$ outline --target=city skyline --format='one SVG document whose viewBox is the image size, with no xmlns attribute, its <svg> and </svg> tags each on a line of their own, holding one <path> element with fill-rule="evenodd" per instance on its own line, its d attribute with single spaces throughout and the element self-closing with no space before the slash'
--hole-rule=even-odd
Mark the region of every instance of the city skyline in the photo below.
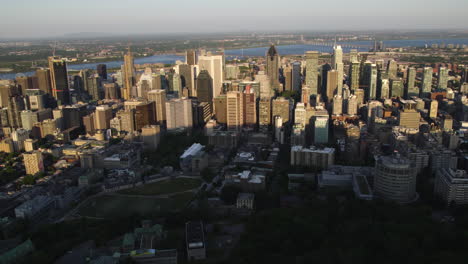
<svg viewBox="0 0 468 264">
<path fill-rule="evenodd" d="M 3 3 L 3 25 L 0 29 L 1 39 L 60 37 L 83 33 L 94 34 L 99 36 L 106 35 L 146 34 L 244 32 L 267 31 L 311 31 L 334 30 L 422 30 L 465 29 L 468 20 L 463 11 L 468 8 L 468 3 L 455 0 L 444 1 L 415 1 L 407 2 L 400 0 L 388 5 L 382 1 L 378 3 L 368 0 L 362 1 L 358 4 L 347 1 L 322 2 L 298 0 L 290 1 L 286 6 L 265 1 L 250 2 L 243 0 L 230 3 L 219 3 L 213 0 L 193 1 L 184 0 L 176 4 L 167 2 L 143 0 L 129 2 L 121 1 L 107 1 L 93 2 L 88 0 L 82 1 L 79 6 L 70 7 L 68 3 L 55 0 L 40 2 L 29 0 Z M 438 14 L 437 19 L 433 19 L 433 14 Z M 20 12 L 24 16 L 17 16 Z M 256 21 L 254 25 L 250 21 Z"/>
</svg>

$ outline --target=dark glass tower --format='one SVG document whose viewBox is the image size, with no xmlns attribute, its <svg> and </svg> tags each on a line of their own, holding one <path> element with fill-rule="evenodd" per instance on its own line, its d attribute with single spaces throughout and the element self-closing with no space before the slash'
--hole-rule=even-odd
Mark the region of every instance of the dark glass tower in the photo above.
<svg viewBox="0 0 468 264">
<path fill-rule="evenodd" d="M 66 62 L 64 60 L 57 57 L 49 57 L 48 62 L 49 60 L 49 65 L 51 80 L 52 93 L 53 97 L 57 100 L 58 105 L 66 105 L 70 104 L 70 96 Z"/>
</svg>

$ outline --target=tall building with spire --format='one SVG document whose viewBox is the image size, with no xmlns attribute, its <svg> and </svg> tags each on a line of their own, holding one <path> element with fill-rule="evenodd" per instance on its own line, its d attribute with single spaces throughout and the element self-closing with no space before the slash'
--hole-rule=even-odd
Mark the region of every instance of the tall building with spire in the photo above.
<svg viewBox="0 0 468 264">
<path fill-rule="evenodd" d="M 49 57 L 48 60 L 50 73 L 52 93 L 53 97 L 57 100 L 58 105 L 66 105 L 70 103 L 70 98 L 69 85 L 67 71 L 67 66 L 65 60 L 58 57 Z"/>
<path fill-rule="evenodd" d="M 279 90 L 280 86 L 279 81 L 279 74 L 280 58 L 275 46 L 271 45 L 266 55 L 266 74 L 269 76 L 272 89 Z"/>
<path fill-rule="evenodd" d="M 123 97 L 126 101 L 132 97 L 132 89 L 136 82 L 135 79 L 135 74 L 134 59 L 129 46 L 127 54 L 124 55 L 123 75 L 124 88 L 123 93 Z"/>
</svg>

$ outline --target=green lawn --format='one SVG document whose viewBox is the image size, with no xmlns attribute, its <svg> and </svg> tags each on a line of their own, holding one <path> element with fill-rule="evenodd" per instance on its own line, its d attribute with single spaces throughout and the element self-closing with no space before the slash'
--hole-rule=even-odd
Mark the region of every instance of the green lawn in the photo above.
<svg viewBox="0 0 468 264">
<path fill-rule="evenodd" d="M 181 178 L 174 179 L 170 179 L 145 185 L 143 186 L 125 190 L 118 191 L 119 194 L 132 195 L 141 195 L 148 196 L 161 195 L 185 191 L 197 188 L 201 185 L 201 179 Z"/>
<path fill-rule="evenodd" d="M 112 218 L 127 217 L 133 214 L 148 215 L 160 212 L 164 212 L 181 210 L 195 195 L 191 192 L 175 195 L 168 198 L 136 197 L 128 197 L 109 194 L 97 197 L 79 208 L 78 214 L 84 216 L 103 218 Z"/>
</svg>

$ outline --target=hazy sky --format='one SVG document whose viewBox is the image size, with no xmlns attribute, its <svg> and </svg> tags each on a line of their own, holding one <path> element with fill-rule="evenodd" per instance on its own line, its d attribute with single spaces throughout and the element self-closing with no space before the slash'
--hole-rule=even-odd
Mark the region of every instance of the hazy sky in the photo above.
<svg viewBox="0 0 468 264">
<path fill-rule="evenodd" d="M 132 33 L 211 32 L 296 30 L 300 31 L 333 30 L 398 29 L 463 29 L 468 27 L 468 0 L 319 0 L 163 0 L 80 0 L 76 1 L 66 0 L 0 0 L 0 38 L 61 36 L 67 33 L 91 32 Z"/>
</svg>

